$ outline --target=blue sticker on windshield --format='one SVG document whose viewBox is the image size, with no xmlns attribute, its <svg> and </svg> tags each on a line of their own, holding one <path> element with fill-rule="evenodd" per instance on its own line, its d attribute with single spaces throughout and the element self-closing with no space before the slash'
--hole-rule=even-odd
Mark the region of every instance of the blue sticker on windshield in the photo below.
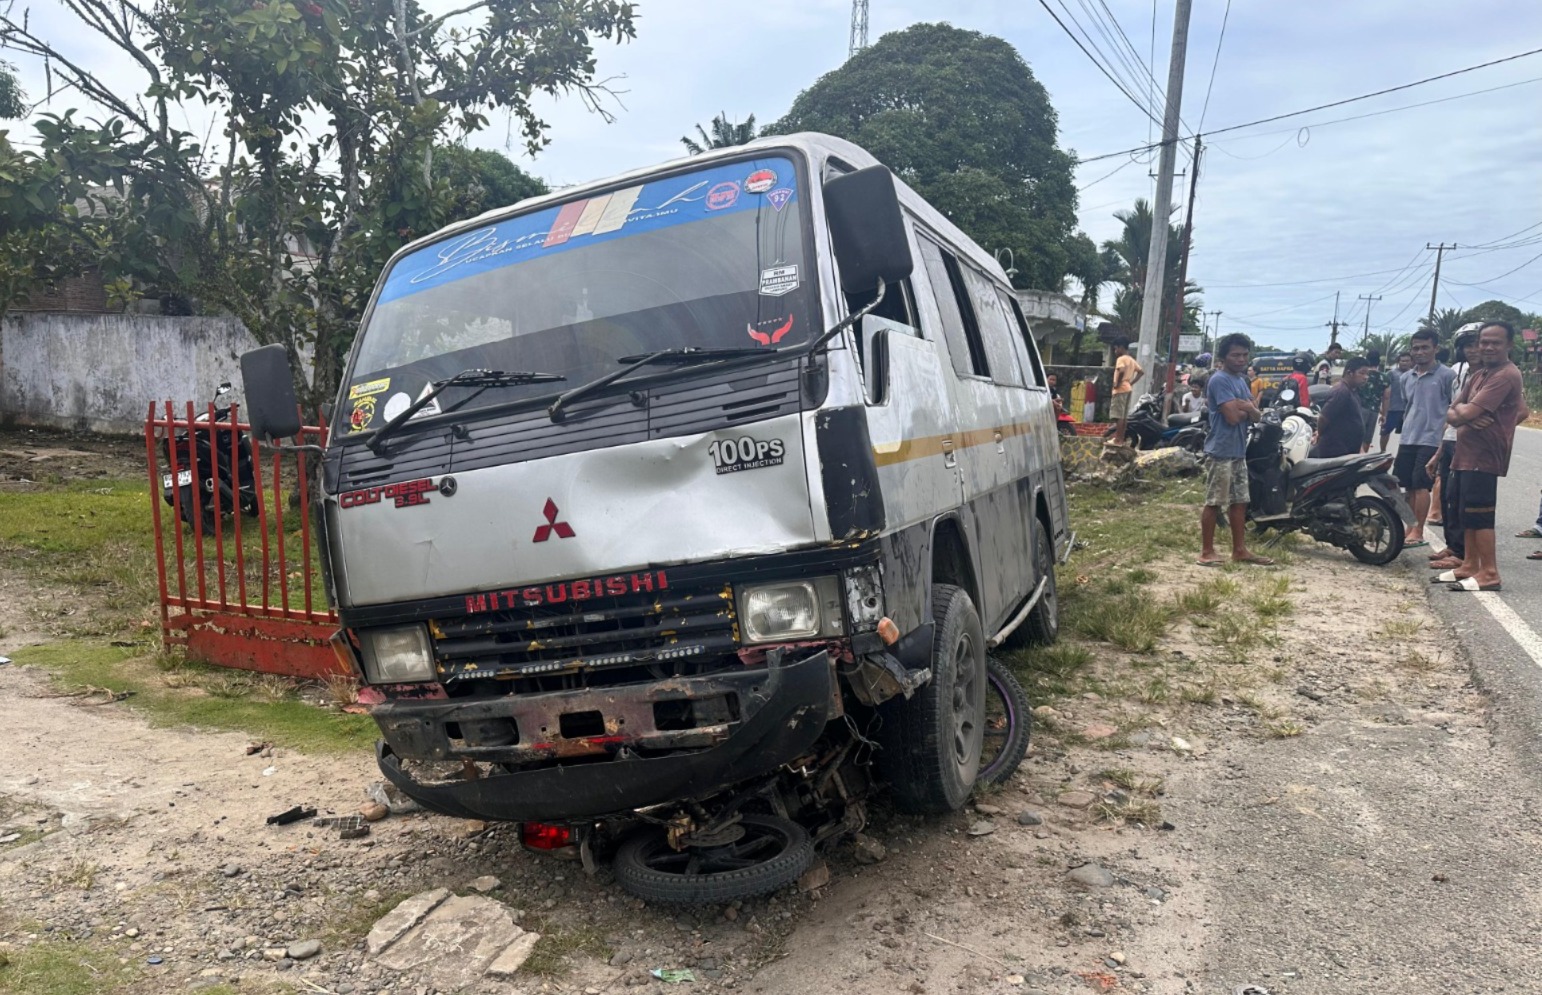
<svg viewBox="0 0 1542 995">
<path fill-rule="evenodd" d="M 764 200 L 778 212 L 795 198 L 796 175 L 789 160 L 778 157 L 746 163 L 742 161 L 624 188 L 491 224 L 425 247 L 395 263 L 387 276 L 379 297 L 380 304 L 523 261 L 582 246 L 746 210 L 759 210 Z M 741 197 L 747 165 L 754 176 L 778 166 L 785 185 L 763 197 Z"/>
</svg>

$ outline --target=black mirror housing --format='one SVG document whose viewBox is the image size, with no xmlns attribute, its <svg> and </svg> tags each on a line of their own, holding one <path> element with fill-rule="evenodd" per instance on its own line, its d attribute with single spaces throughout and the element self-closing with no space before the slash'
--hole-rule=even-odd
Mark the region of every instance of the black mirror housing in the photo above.
<svg viewBox="0 0 1542 995">
<path fill-rule="evenodd" d="M 272 442 L 296 436 L 301 428 L 298 401 L 294 388 L 292 372 L 284 345 L 272 344 L 243 353 L 240 362 L 247 404 L 246 415 L 255 435 L 261 440 Z"/>
<path fill-rule="evenodd" d="M 857 295 L 875 290 L 880 280 L 891 286 L 908 277 L 914 268 L 893 174 L 881 164 L 831 178 L 824 186 L 824 200 L 835 256 L 840 269 L 842 288 L 848 294 Z"/>
</svg>

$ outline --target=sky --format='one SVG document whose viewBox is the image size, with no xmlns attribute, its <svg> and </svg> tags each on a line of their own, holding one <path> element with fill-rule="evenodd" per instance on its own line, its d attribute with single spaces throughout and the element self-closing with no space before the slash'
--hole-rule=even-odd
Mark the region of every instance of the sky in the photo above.
<svg viewBox="0 0 1542 995">
<path fill-rule="evenodd" d="M 1371 331 L 1410 332 L 1427 309 L 1436 253 L 1426 243 L 1471 246 L 1444 253 L 1437 306 L 1463 308 L 1497 297 L 1532 313 L 1542 305 L 1542 53 L 1386 96 L 1206 138 L 1196 202 L 1190 278 L 1203 287 L 1206 311 L 1220 311 L 1219 327 L 1282 348 L 1323 348 L 1338 292 L 1341 337 L 1354 344 L 1369 312 Z M 538 101 L 552 144 L 532 160 L 498 117 L 469 143 L 500 150 L 554 186 L 580 182 L 678 157 L 681 138 L 723 111 L 733 120 L 774 121 L 819 76 L 839 67 L 848 54 L 850 0 L 639 0 L 635 41 L 597 47 L 598 72 L 618 91 L 609 123 L 573 97 Z M 1372 0 L 1271 3 L 1194 0 L 1182 110 L 1185 137 L 1312 107 L 1542 47 L 1542 5 L 1500 0 Z M 1159 127 L 1095 67 L 1037 2 L 870 0 L 869 39 L 923 21 L 941 21 L 1004 38 L 1016 47 L 1047 90 L 1058 115 L 1062 145 L 1085 159 L 1141 146 L 1159 137 Z M 1082 229 L 1100 243 L 1120 231 L 1112 213 L 1154 193 L 1154 163 L 1144 152 L 1087 162 L 1077 168 Z M 1165 89 L 1174 0 L 1105 0 L 1141 61 L 1154 68 L 1158 105 Z M 55 0 L 36 0 L 30 14 L 74 54 L 130 86 L 139 78 L 77 27 Z M 1088 11 L 1105 9 L 1094 0 L 1046 0 L 1068 25 L 1068 8 L 1106 54 L 1114 48 L 1093 26 Z M 31 94 L 44 91 L 40 67 L 23 64 L 22 81 Z M 1181 208 L 1189 179 L 1178 178 L 1174 198 Z M 430 10 L 451 9 L 452 0 L 426 0 Z M 1114 63 L 1123 77 L 1146 70 Z M 1187 144 L 1178 169 L 1189 170 Z"/>
</svg>

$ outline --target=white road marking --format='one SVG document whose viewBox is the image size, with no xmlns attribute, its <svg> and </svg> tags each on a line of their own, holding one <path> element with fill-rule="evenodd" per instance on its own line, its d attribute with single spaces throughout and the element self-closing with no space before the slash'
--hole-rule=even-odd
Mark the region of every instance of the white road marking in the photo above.
<svg viewBox="0 0 1542 995">
<path fill-rule="evenodd" d="M 1489 592 L 1473 595 L 1478 600 L 1539 668 L 1542 668 L 1542 639 L 1521 616 L 1503 601 L 1498 593 Z"/>
</svg>

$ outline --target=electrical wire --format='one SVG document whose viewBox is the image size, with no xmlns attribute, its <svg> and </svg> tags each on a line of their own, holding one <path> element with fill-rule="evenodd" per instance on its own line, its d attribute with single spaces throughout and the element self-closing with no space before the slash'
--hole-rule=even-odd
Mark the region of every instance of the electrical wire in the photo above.
<svg viewBox="0 0 1542 995">
<path fill-rule="evenodd" d="M 1100 12 L 1092 6 L 1090 0 L 1077 0 L 1077 2 L 1113 53 L 1114 59 L 1110 60 L 1102 47 L 1092 43 L 1112 69 L 1115 59 L 1123 68 L 1121 78 L 1132 91 L 1146 90 L 1150 74 L 1141 61 L 1138 66 L 1130 60 L 1108 27 Z M 1091 38 L 1067 7 L 1064 0 L 1058 0 L 1068 17 L 1082 29 L 1084 37 L 1091 43 Z M 1148 104 L 1151 110 L 1156 111 L 1155 104 Z"/>
<path fill-rule="evenodd" d="M 1091 187 L 1108 179 L 1132 165 L 1137 164 L 1137 159 L 1132 158 L 1121 164 L 1113 170 L 1086 184 L 1077 188 L 1078 193 L 1086 190 Z"/>
<path fill-rule="evenodd" d="M 1209 80 L 1200 118 L 1199 131 L 1203 132 L 1203 126 L 1215 80 L 1216 72 L 1228 22 L 1231 0 L 1227 0 L 1212 66 Z"/>
<path fill-rule="evenodd" d="M 1480 249 L 1498 245 L 1500 243 L 1508 242 L 1513 239 L 1527 232 L 1537 228 L 1542 227 L 1542 220 L 1511 234 L 1489 242 L 1476 244 L 1469 247 L 1475 249 Z"/>
<path fill-rule="evenodd" d="M 1461 286 L 1486 289 L 1488 285 L 1510 276 L 1542 258 L 1542 252 L 1504 273 L 1486 280 L 1470 283 L 1454 280 L 1448 280 L 1447 282 Z"/>
<path fill-rule="evenodd" d="M 1371 92 L 1298 110 L 1226 127 L 1206 133 L 1206 137 L 1223 134 L 1335 107 L 1341 106 L 1404 90 L 1542 53 L 1542 47 L 1524 52 Z M 1079 163 L 1091 162 L 1155 148 L 1156 144 L 1149 143 L 1143 146 L 1081 159 Z M 1388 113 L 1397 109 L 1388 109 L 1379 113 Z"/>
<path fill-rule="evenodd" d="M 1424 299 L 1426 291 L 1434 277 L 1433 268 L 1428 279 L 1422 282 L 1418 290 L 1392 319 L 1383 323 L 1383 327 L 1394 327 L 1407 311 L 1416 303 Z"/>
<path fill-rule="evenodd" d="M 1319 298 L 1286 307 L 1248 315 L 1234 316 L 1240 320 L 1256 318 L 1298 309 L 1323 302 L 1334 297 L 1334 294 L 1327 294 Z"/>
<path fill-rule="evenodd" d="M 1155 123 L 1159 123 L 1148 107 L 1144 105 L 1130 93 L 1124 87 L 1091 53 L 1065 24 L 1049 5 L 1048 0 L 1039 0 L 1041 5 L 1063 31 L 1111 83 L 1144 114 Z"/>
</svg>

